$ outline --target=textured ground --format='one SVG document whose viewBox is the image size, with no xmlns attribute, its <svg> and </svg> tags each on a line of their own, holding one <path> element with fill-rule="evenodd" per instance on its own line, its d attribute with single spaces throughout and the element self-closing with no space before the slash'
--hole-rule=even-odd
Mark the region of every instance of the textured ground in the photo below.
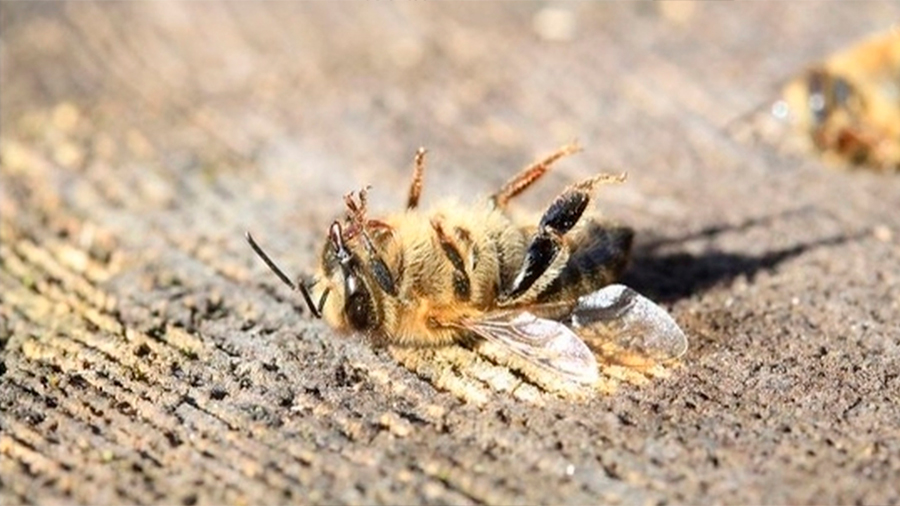
<svg viewBox="0 0 900 506">
<path fill-rule="evenodd" d="M 824 168 L 817 159 L 789 153 L 758 132 L 757 120 L 784 81 L 808 64 L 899 18 L 897 3 L 579 3 L 548 10 L 546 4 L 110 3 L 0 3 L 0 240 L 0 342 L 4 346 L 0 381 L 2 504 L 33 503 L 457 503 L 829 503 L 900 503 L 900 262 L 900 178 Z M 431 149 L 424 200 L 443 194 L 485 195 L 526 163 L 576 137 L 585 147 L 521 200 L 524 209 L 538 209 L 567 183 L 596 172 L 628 170 L 628 183 L 599 191 L 602 212 L 637 228 L 639 245 L 625 282 L 668 307 L 692 339 L 682 365 L 651 381 L 622 376 L 620 387 L 579 402 L 557 398 L 461 348 L 444 352 L 434 363 L 373 349 L 360 339 L 334 337 L 253 255 L 242 238 L 249 228 L 289 272 L 306 272 L 344 193 L 372 183 L 372 205 L 383 212 L 401 204 L 415 148 Z"/>
</svg>

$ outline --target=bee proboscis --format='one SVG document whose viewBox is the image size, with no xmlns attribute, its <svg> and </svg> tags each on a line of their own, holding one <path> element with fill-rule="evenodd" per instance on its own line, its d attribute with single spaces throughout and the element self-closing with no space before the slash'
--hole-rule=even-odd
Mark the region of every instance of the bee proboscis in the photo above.
<svg viewBox="0 0 900 506">
<path fill-rule="evenodd" d="M 397 346 L 427 347 L 490 341 L 565 380 L 589 384 L 598 380 L 597 356 L 614 362 L 618 356 L 638 356 L 654 363 L 672 360 L 685 353 L 688 339 L 666 311 L 627 286 L 615 283 L 627 264 L 633 236 L 632 229 L 583 216 L 596 185 L 624 181 L 624 176 L 602 174 L 571 185 L 552 201 L 536 225 L 517 225 L 506 212 L 508 202 L 538 180 L 558 159 L 581 149 L 572 143 L 522 170 L 486 200 L 472 207 L 447 202 L 424 214 L 418 208 L 425 163 L 424 148 L 417 152 L 406 210 L 375 220 L 367 216 L 366 189 L 345 196 L 346 215 L 331 224 L 320 258 L 319 268 L 312 283 L 293 283 L 247 233 L 251 247 L 286 285 L 300 292 L 312 316 L 327 320 L 336 330 L 362 332 L 378 343 Z"/>
</svg>

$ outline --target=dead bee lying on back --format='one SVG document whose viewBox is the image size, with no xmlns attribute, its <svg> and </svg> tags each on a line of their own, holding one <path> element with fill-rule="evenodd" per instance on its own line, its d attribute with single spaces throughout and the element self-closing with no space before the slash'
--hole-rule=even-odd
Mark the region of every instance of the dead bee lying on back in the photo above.
<svg viewBox="0 0 900 506">
<path fill-rule="evenodd" d="M 624 176 L 600 175 L 570 186 L 550 204 L 536 227 L 515 224 L 505 212 L 508 202 L 538 180 L 556 160 L 580 149 L 570 144 L 520 172 L 485 202 L 475 206 L 445 205 L 427 214 L 417 211 L 422 185 L 425 150 L 418 151 L 406 210 L 377 220 L 366 216 L 366 190 L 345 196 L 346 218 L 331 224 L 314 284 L 294 284 L 269 258 L 247 233 L 251 247 L 284 283 L 300 291 L 312 315 L 325 318 L 336 329 L 362 332 L 388 345 L 423 347 L 487 340 L 562 378 L 590 384 L 599 378 L 595 352 L 607 356 L 638 356 L 654 362 L 675 359 L 686 351 L 686 337 L 666 311 L 626 286 L 613 284 L 626 266 L 634 232 L 628 228 L 605 225 L 582 217 L 596 184 L 624 181 Z M 592 342 L 594 352 L 582 339 Z"/>
</svg>

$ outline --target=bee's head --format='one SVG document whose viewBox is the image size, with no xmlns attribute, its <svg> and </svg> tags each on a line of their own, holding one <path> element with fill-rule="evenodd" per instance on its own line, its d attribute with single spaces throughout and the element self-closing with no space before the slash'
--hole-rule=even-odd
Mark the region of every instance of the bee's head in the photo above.
<svg viewBox="0 0 900 506">
<path fill-rule="evenodd" d="M 374 299 L 369 286 L 369 279 L 358 253 L 345 236 L 339 222 L 335 221 L 329 229 L 328 238 L 322 253 L 322 269 L 326 278 L 330 280 L 336 294 L 330 304 L 341 306 L 334 308 L 338 311 L 326 311 L 335 319 L 342 320 L 334 322 L 357 331 L 370 331 L 377 327 L 379 320 Z M 337 318 L 336 312 L 341 314 L 343 318 Z"/>
<path fill-rule="evenodd" d="M 842 124 L 853 120 L 865 107 L 863 97 L 855 86 L 843 76 L 820 66 L 811 69 L 800 78 L 790 82 L 784 89 L 784 103 L 787 107 L 780 113 L 775 113 L 804 129 L 814 132 L 836 122 Z"/>
<path fill-rule="evenodd" d="M 849 107 L 852 99 L 857 95 L 851 84 L 841 76 L 826 71 L 822 69 L 813 69 L 807 76 L 808 98 L 807 106 L 812 117 L 817 124 L 824 123 L 835 111 Z"/>
</svg>

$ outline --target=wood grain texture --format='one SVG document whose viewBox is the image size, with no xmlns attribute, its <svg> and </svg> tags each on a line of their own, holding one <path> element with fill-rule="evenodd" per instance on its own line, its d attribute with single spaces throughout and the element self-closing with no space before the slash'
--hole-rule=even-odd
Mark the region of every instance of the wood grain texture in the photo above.
<svg viewBox="0 0 900 506">
<path fill-rule="evenodd" d="M 265 504 L 290 502 L 335 504 L 834 503 L 886 504 L 900 502 L 900 379 L 899 178 L 827 169 L 817 160 L 786 152 L 757 131 L 754 112 L 764 110 L 784 81 L 808 64 L 898 19 L 897 3 L 574 3 L 548 11 L 545 4 L 105 3 L 0 3 L 0 407 L 0 500 L 4 504 Z M 289 273 L 310 272 L 329 223 L 341 210 L 341 195 L 371 183 L 373 213 L 403 207 L 416 148 L 429 148 L 421 206 L 445 195 L 487 196 L 524 165 L 575 138 L 585 147 L 521 197 L 520 211 L 537 213 L 566 185 L 600 171 L 629 173 L 628 183 L 599 189 L 600 212 L 637 228 L 637 250 L 625 282 L 668 307 L 692 339 L 684 364 L 650 378 L 608 368 L 609 390 L 590 399 L 561 399 L 491 360 L 457 347 L 416 355 L 374 349 L 360 338 L 333 336 L 254 256 L 242 236 L 249 229 Z"/>
</svg>

